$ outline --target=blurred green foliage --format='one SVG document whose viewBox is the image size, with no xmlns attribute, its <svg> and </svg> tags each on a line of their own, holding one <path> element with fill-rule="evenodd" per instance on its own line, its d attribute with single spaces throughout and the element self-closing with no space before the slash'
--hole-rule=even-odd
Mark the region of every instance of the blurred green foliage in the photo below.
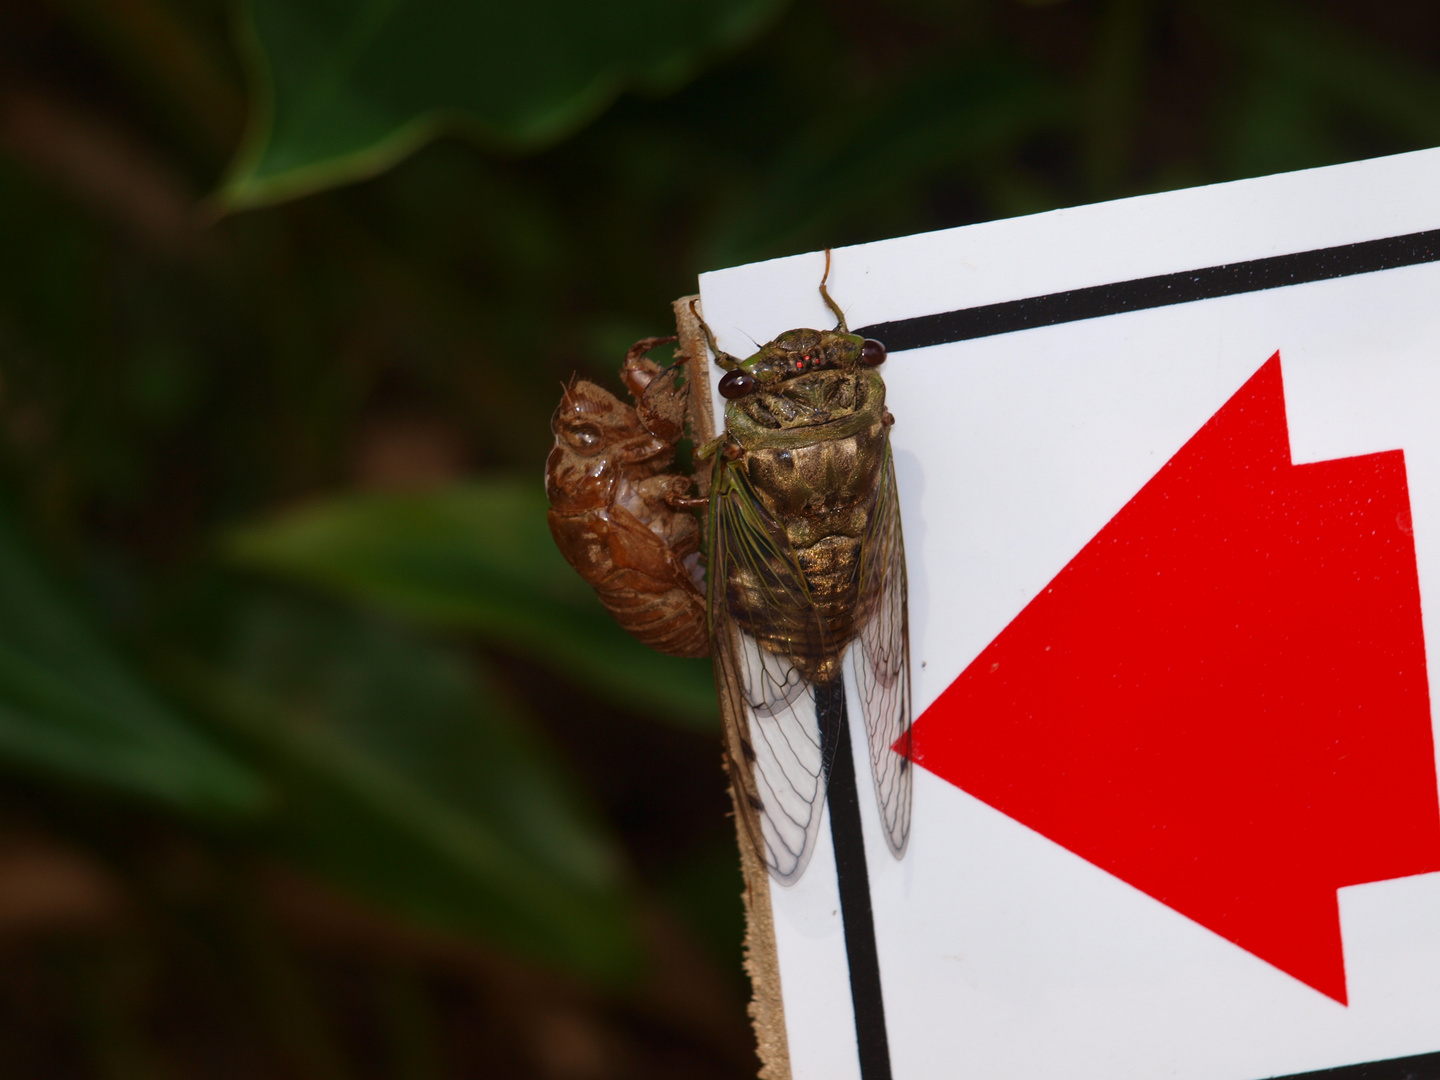
<svg viewBox="0 0 1440 1080">
<path fill-rule="evenodd" d="M 258 108 L 247 147 L 224 190 L 231 206 L 247 206 L 295 196 L 376 173 L 447 128 L 464 130 L 500 148 L 529 149 L 555 142 L 603 110 L 627 85 L 658 95 L 693 76 L 701 59 L 746 39 L 781 6 L 776 0 L 637 0 L 621 5 L 594 5 L 565 0 L 533 0 L 524 4 L 459 4 L 443 0 L 290 3 L 285 0 L 251 0 L 249 32 Z"/>
<path fill-rule="evenodd" d="M 198 814 L 254 815 L 260 811 L 268 791 L 260 775 L 218 747 L 193 720 L 175 711 L 109 646 L 52 583 L 6 522 L 0 522 L 0 608 L 6 615 L 0 626 L 0 754 L 18 768 L 48 774 L 56 779 L 100 784 L 180 810 Z"/>
<path fill-rule="evenodd" d="M 456 485 L 434 493 L 367 493 L 311 504 L 276 521 L 238 531 L 228 546 L 233 562 L 322 586 L 430 624 L 472 631 L 490 642 L 527 655 L 564 676 L 583 679 L 618 702 L 652 710 L 658 715 L 713 731 L 719 720 L 709 662 L 668 658 L 615 631 L 613 623 L 589 587 L 569 569 L 549 536 L 544 490 L 532 477 Z"/>
<path fill-rule="evenodd" d="M 241 601 L 219 670 L 188 667 L 175 673 L 212 714 L 268 765 L 284 800 L 266 839 L 288 857 L 423 923 L 504 941 L 509 946 L 598 977 L 624 975 L 636 963 L 636 942 L 624 916 L 620 852 L 571 791 L 564 772 L 523 728 L 513 703 L 483 663 L 379 619 L 288 598 L 259 596 Z"/>
<path fill-rule="evenodd" d="M 0 938 L 0 1056 L 8 1076 L 737 1077 L 753 1073 L 738 973 L 738 884 L 706 666 L 651 655 L 616 630 L 548 542 L 540 478 L 558 386 L 576 372 L 610 381 L 630 341 L 669 328 L 670 306 L 704 268 L 1106 198 L 1411 149 L 1440 142 L 1440 10 L 1419 0 L 1059 0 L 836 0 L 479 4 L 458 0 L 52 0 L 0 8 L 0 762 Z"/>
</svg>

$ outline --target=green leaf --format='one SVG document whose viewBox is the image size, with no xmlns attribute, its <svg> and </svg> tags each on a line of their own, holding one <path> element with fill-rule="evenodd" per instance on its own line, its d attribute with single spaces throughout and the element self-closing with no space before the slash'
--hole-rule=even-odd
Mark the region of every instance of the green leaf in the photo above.
<svg viewBox="0 0 1440 1080">
<path fill-rule="evenodd" d="M 217 714 L 268 752 L 283 799 L 273 843 L 287 858 L 423 925 L 492 940 L 511 950 L 592 976 L 618 978 L 632 974 L 639 962 L 618 850 L 599 823 L 567 793 L 574 786 L 523 727 L 484 669 L 458 651 L 437 645 L 380 618 L 299 600 L 261 599 L 246 604 L 232 636 L 224 675 L 188 670 L 189 681 Z"/>
<path fill-rule="evenodd" d="M 0 755 L 11 767 L 104 786 L 183 810 L 208 814 L 251 814 L 268 802 L 266 785 L 249 769 L 213 743 L 145 684 L 49 579 L 4 517 L 0 514 Z"/>
<path fill-rule="evenodd" d="M 615 0 L 605 4 L 575 0 L 530 0 L 526 3 L 458 3 L 447 0 L 249 0 L 249 30 L 257 107 L 251 132 L 220 196 L 232 208 L 272 203 L 379 173 L 446 128 L 467 131 L 494 145 L 517 151 L 554 143 L 600 113 L 628 86 L 653 93 L 672 89 L 691 76 L 707 55 L 743 42 L 782 6 L 783 0 Z"/>
<path fill-rule="evenodd" d="M 371 494 L 337 497 L 235 533 L 227 548 L 237 563 L 335 590 L 434 625 L 474 631 L 506 649 L 525 654 L 629 706 L 642 708 L 690 726 L 714 726 L 717 710 L 710 667 L 707 661 L 682 660 L 657 653 L 624 634 L 557 550 L 546 525 L 546 503 L 540 481 L 504 480 L 471 483 L 428 494 Z"/>
</svg>

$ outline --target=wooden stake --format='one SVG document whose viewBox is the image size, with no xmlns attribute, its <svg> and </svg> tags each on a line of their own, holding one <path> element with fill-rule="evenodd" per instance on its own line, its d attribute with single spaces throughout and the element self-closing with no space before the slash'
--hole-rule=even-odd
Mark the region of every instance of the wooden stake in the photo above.
<svg viewBox="0 0 1440 1080">
<path fill-rule="evenodd" d="M 791 1080 L 791 1074 L 769 886 L 770 880 L 762 855 L 754 850 L 749 835 L 741 825 L 736 811 L 737 838 L 745 884 L 742 896 L 746 911 L 745 969 L 752 982 L 752 999 L 748 1008 L 757 1040 L 757 1049 L 762 1065 L 758 1080 Z M 692 313 L 689 305 L 699 297 L 683 297 L 673 302 L 680 350 L 688 367 L 692 436 L 697 447 L 716 437 L 711 389 L 711 360 L 699 320 Z M 731 696 L 720 694 L 722 721 L 730 735 L 746 731 L 746 717 L 729 715 L 725 703 Z M 709 495 L 709 469 L 696 479 L 702 494 Z M 732 787 L 730 794 L 733 802 L 737 794 Z"/>
</svg>

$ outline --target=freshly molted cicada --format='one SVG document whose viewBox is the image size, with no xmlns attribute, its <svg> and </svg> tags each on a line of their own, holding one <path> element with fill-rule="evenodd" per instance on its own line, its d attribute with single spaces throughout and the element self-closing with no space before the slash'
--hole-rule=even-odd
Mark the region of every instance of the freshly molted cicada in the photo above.
<svg viewBox="0 0 1440 1080">
<path fill-rule="evenodd" d="M 801 877 L 813 852 L 841 726 L 846 722 L 845 671 L 849 667 L 864 723 L 883 830 L 894 857 L 903 857 L 909 837 L 913 778 L 908 753 L 911 719 L 906 573 L 885 387 L 877 368 L 887 358 L 884 345 L 849 333 L 843 313 L 827 292 L 829 252 L 820 295 L 839 321 L 835 330 L 796 329 L 785 332 L 743 361 L 718 349 L 707 325 L 704 334 L 725 373 L 718 383 L 725 405 L 725 431 L 699 455 L 715 458 L 708 513 L 708 607 L 718 686 L 731 717 L 746 718 L 742 729 L 729 725 L 727 753 L 741 816 L 776 881 L 789 885 Z"/>
</svg>

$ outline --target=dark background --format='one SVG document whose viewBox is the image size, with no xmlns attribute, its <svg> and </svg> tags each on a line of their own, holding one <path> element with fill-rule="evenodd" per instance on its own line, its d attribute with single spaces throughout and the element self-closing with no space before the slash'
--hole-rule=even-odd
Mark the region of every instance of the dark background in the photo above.
<svg viewBox="0 0 1440 1080">
<path fill-rule="evenodd" d="M 696 272 L 762 258 L 1156 190 L 1319 165 L 1440 144 L 1440 7 L 1430 3 L 934 0 L 537 1 L 491 8 L 468 1 L 5 0 L 0 5 L 0 1072 L 7 1077 L 197 1078 L 736 1077 L 755 1075 L 739 959 L 742 909 L 707 665 L 650 657 L 616 631 L 549 544 L 540 482 L 551 409 L 572 373 L 610 381 L 629 342 L 670 328 L 669 300 L 694 291 Z"/>
</svg>

